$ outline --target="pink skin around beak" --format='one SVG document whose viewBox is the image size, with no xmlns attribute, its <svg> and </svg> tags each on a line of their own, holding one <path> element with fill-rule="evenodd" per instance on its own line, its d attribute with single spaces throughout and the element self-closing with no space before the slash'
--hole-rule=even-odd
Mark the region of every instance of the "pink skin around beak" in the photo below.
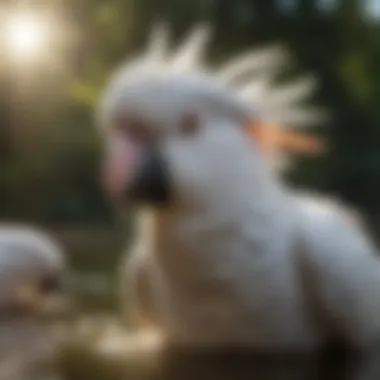
<svg viewBox="0 0 380 380">
<path fill-rule="evenodd" d="M 105 155 L 103 173 L 103 182 L 106 193 L 111 199 L 120 199 L 125 193 L 128 187 L 131 183 L 140 157 L 140 150 L 138 145 L 124 134 L 116 131 L 111 137 L 107 145 Z"/>
</svg>

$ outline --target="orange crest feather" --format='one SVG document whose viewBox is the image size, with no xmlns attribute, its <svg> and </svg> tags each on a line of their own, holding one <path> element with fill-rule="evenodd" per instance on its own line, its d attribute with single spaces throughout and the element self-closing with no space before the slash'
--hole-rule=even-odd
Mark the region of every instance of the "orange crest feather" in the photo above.
<svg viewBox="0 0 380 380">
<path fill-rule="evenodd" d="M 292 153 L 297 153 L 309 155 L 315 155 L 321 153 L 324 149 L 324 145 L 320 138 L 314 136 L 310 133 L 295 131 L 285 130 L 277 126 L 264 123 L 265 122 L 252 122 L 254 123 L 249 123 L 247 128 L 249 136 L 256 142 L 265 155 L 269 155 L 273 152 L 280 150 L 285 150 Z"/>
</svg>

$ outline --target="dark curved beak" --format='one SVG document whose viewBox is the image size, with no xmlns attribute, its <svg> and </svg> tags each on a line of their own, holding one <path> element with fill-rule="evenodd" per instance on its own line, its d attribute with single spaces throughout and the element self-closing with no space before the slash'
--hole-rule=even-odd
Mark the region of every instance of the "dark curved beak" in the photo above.
<svg viewBox="0 0 380 380">
<path fill-rule="evenodd" d="M 104 187 L 109 197 L 114 200 L 123 200 L 158 206 L 166 204 L 170 202 L 172 197 L 171 190 L 171 181 L 168 166 L 162 154 L 157 148 L 150 146 L 140 146 L 123 134 L 117 133 L 109 140 L 105 151 L 104 172 Z"/>
<path fill-rule="evenodd" d="M 171 181 L 169 173 L 169 169 L 164 159 L 158 150 L 150 149 L 143 152 L 141 159 L 131 183 L 131 184 L 127 189 L 127 198 L 137 202 L 156 206 L 167 205 L 172 200 L 171 185 Z"/>
</svg>

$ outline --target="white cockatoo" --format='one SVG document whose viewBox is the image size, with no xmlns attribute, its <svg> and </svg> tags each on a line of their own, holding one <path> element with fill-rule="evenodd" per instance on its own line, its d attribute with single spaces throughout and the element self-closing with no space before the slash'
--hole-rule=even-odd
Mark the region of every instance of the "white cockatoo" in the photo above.
<svg viewBox="0 0 380 380">
<path fill-rule="evenodd" d="M 62 248 L 55 240 L 43 232 L 33 227 L 13 225 L 0 225 L 0 311 L 11 312 L 18 308 L 23 312 L 27 312 L 33 309 L 37 311 L 39 307 L 45 307 L 48 300 L 52 300 L 52 296 L 60 294 L 62 288 L 65 271 L 65 259 Z"/>
<path fill-rule="evenodd" d="M 0 225 L 0 379 L 36 379 L 42 376 L 48 376 L 53 379 L 59 374 L 50 366 L 61 338 L 61 327 L 57 322 L 69 305 L 69 296 L 64 292 L 65 261 L 63 249 L 58 242 L 47 234 L 34 227 L 12 224 Z"/>
<path fill-rule="evenodd" d="M 328 336 L 339 336 L 351 347 L 366 350 L 378 342 L 380 331 L 380 264 L 371 240 L 346 209 L 332 201 L 299 194 L 286 186 L 272 167 L 272 153 L 278 153 L 285 138 L 280 127 L 296 127 L 316 122 L 323 115 L 304 104 L 315 85 L 307 78 L 283 87 L 274 85 L 275 75 L 287 61 L 283 49 L 268 49 L 245 54 L 217 70 L 209 68 L 201 59 L 208 37 L 207 28 L 200 27 L 176 52 L 169 52 L 165 28 L 156 31 L 148 51 L 131 63 L 124 64 L 110 80 L 101 100 L 100 113 L 106 143 L 104 177 L 106 192 L 123 207 L 123 203 L 139 203 L 143 208 L 136 244 L 123 270 L 123 294 L 137 326 L 157 333 L 166 344 L 181 347 L 227 347 L 312 351 L 322 347 Z M 291 144 L 305 146 L 305 140 L 294 137 Z"/>
</svg>

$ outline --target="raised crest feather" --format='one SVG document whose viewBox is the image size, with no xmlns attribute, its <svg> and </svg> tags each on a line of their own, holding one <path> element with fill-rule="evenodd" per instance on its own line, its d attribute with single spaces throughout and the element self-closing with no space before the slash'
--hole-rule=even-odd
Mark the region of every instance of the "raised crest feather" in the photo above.
<svg viewBox="0 0 380 380">
<path fill-rule="evenodd" d="M 158 59 L 173 72 L 195 74 L 206 71 L 211 73 L 221 84 L 226 85 L 233 90 L 242 103 L 241 109 L 253 108 L 247 115 L 256 115 L 264 121 L 273 124 L 286 128 L 293 128 L 306 127 L 325 122 L 326 114 L 320 110 L 309 108 L 303 104 L 315 93 L 317 85 L 316 79 L 310 75 L 279 85 L 275 85 L 275 79 L 278 73 L 292 61 L 289 53 L 281 44 L 257 49 L 246 52 L 230 60 L 215 71 L 206 68 L 203 60 L 212 32 L 210 25 L 206 23 L 195 27 L 184 41 L 174 52 L 169 52 L 168 29 L 164 23 L 160 22 L 154 28 L 146 56 L 148 60 Z M 220 95 L 223 99 L 227 97 Z"/>
<path fill-rule="evenodd" d="M 226 82 L 232 84 L 236 81 L 253 75 L 277 72 L 289 59 L 288 54 L 282 46 L 273 46 L 251 51 L 244 53 L 236 58 L 234 58 L 229 62 L 221 67 L 217 72 L 217 76 Z"/>
<path fill-rule="evenodd" d="M 169 50 L 169 31 L 167 25 L 163 22 L 157 22 L 151 34 L 150 38 L 150 42 L 147 50 L 146 59 L 148 60 L 153 59 L 151 60 L 163 61 L 168 58 Z"/>
<path fill-rule="evenodd" d="M 192 30 L 193 31 L 185 42 L 176 53 L 171 63 L 174 69 L 189 69 L 201 66 L 204 54 L 211 36 L 211 28 L 209 24 L 204 24 Z"/>
</svg>

